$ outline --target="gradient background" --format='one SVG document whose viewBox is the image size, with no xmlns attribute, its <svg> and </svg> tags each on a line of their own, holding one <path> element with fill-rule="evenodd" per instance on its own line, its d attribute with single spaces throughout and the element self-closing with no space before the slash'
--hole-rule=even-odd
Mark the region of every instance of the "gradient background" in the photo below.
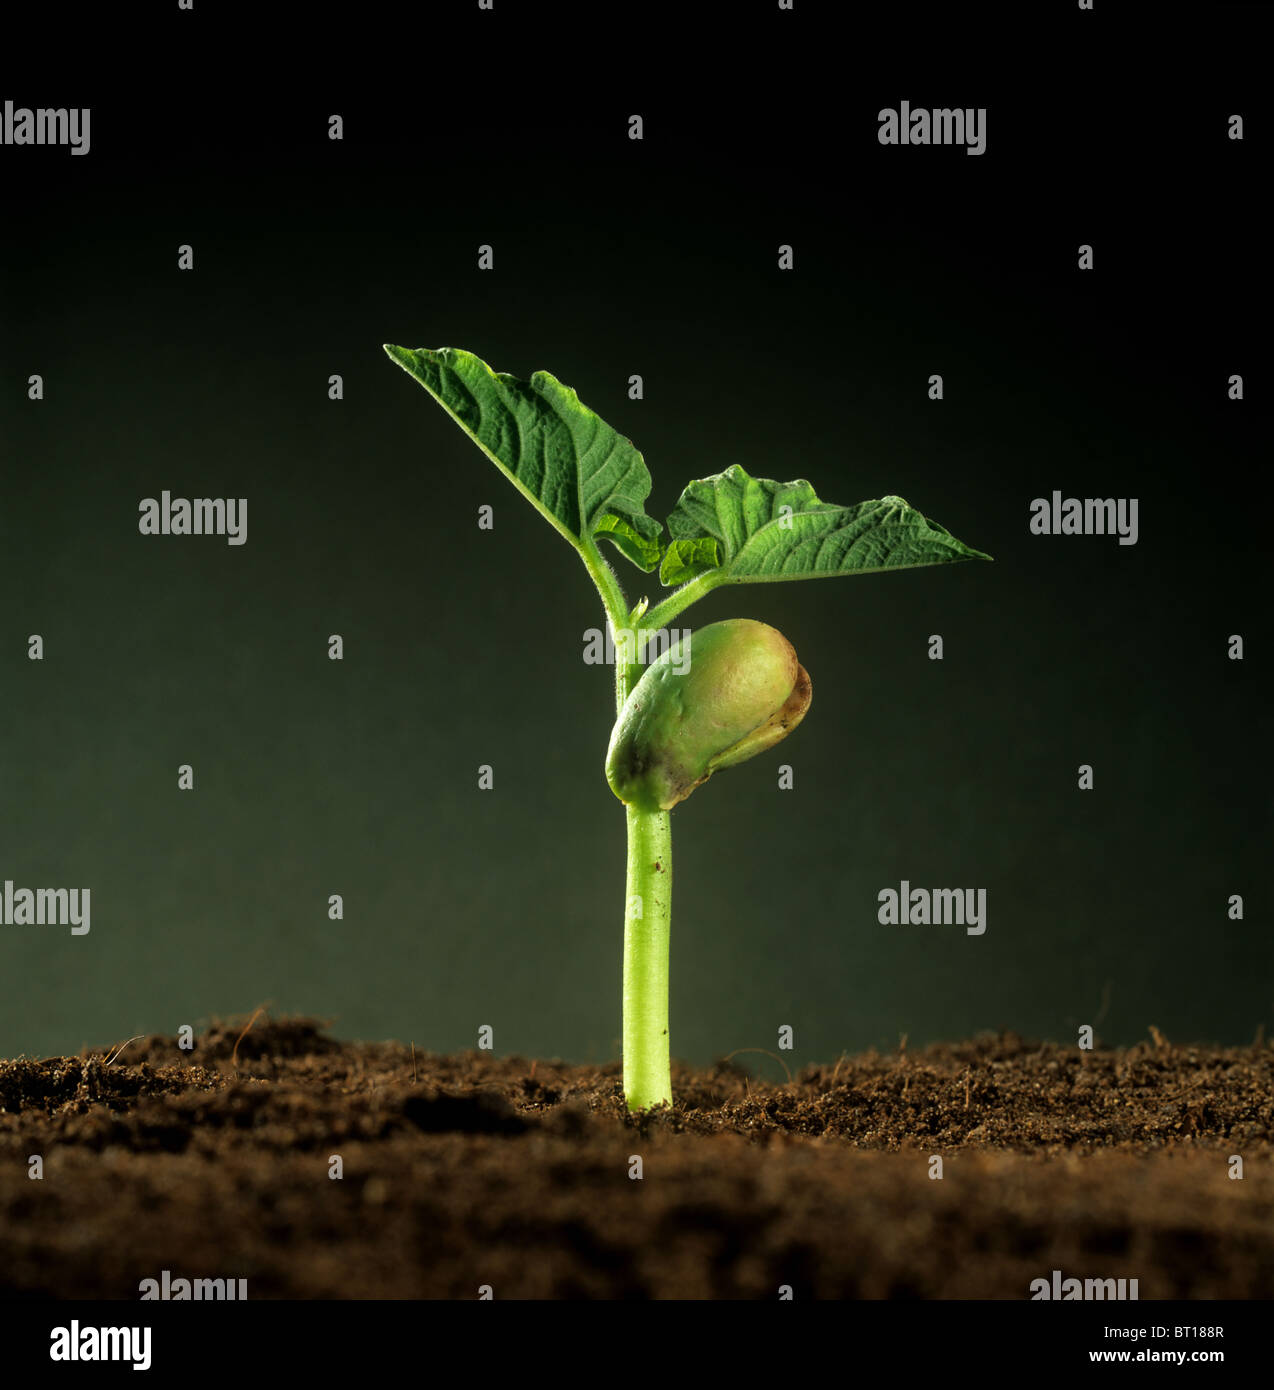
<svg viewBox="0 0 1274 1390">
<path fill-rule="evenodd" d="M 740 463 L 756 476 L 807 477 L 830 502 L 899 494 L 997 563 L 715 592 L 678 623 L 751 615 L 787 633 L 815 682 L 811 716 L 781 749 L 713 780 L 674 814 L 673 1054 L 699 1063 L 795 1028 L 794 1063 L 1001 1028 L 1069 1042 L 1082 1022 L 1115 1044 L 1147 1035 L 1241 1043 L 1271 1022 L 1268 527 L 1258 490 L 1269 468 L 1267 268 L 1268 16 L 1221 5 L 1176 33 L 1195 75 L 1148 55 L 1138 23 L 1056 9 L 1023 28 L 835 16 L 802 0 L 797 15 L 755 3 L 703 32 L 674 17 L 568 23 L 561 6 L 439 11 L 412 34 L 365 6 L 311 63 L 232 9 L 129 19 L 150 58 L 129 76 L 51 67 L 0 93 L 23 105 L 92 105 L 93 152 L 0 148 L 4 185 L 0 557 L 0 881 L 92 889 L 92 931 L 0 926 L 0 1052 L 43 1055 L 269 1006 L 328 1017 L 339 1035 L 466 1049 L 489 1023 L 498 1051 L 602 1061 L 619 1055 L 624 819 L 600 770 L 613 714 L 610 670 L 582 664 L 582 634 L 602 617 L 578 559 L 379 345 L 462 346 L 516 376 L 548 368 L 643 451 L 656 483 L 647 511 L 665 518 L 686 481 Z M 876 111 L 903 101 L 988 107 L 988 153 L 879 146 Z M 248 542 L 140 537 L 136 505 L 167 487 L 176 496 L 248 496 Z M 1031 537 L 1028 505 L 1052 492 L 1140 498 L 1140 539 Z M 917 886 L 986 888 L 989 930 L 878 924 L 877 893 L 905 878 Z M 614 555 L 631 598 L 659 586 Z M 1075 269 L 1080 242 L 1096 246 L 1096 272 Z M 1247 140 L 1225 138 L 1232 111 L 1246 114 Z M 1245 375 L 1247 400 L 1226 400 L 1229 373 Z M 1247 660 L 1227 660 L 1228 634 L 1245 635 Z M 1094 765 L 1096 790 L 1076 790 L 1078 764 Z M 795 272 L 776 270 L 779 244 L 795 246 Z M 345 661 L 327 660 L 327 634 L 344 635 Z M 475 268 L 481 242 L 495 246 L 495 272 Z M 178 244 L 194 245 L 194 272 L 177 272 Z M 345 117 L 344 143 L 325 138 L 330 113 Z M 478 764 L 495 766 L 495 791 L 477 790 Z M 944 375 L 946 400 L 927 400 L 928 374 Z M 180 763 L 194 764 L 196 790 L 177 791 Z M 795 766 L 795 791 L 776 790 L 781 762 Z M 30 373 L 44 375 L 46 400 L 26 400 Z"/>
</svg>

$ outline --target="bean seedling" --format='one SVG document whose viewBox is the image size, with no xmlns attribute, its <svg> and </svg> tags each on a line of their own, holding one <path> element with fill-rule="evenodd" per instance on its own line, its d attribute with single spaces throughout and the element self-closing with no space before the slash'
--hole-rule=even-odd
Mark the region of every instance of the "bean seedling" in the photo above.
<svg viewBox="0 0 1274 1390">
<path fill-rule="evenodd" d="M 642 670 L 650 639 L 693 603 L 720 586 L 872 573 L 990 557 L 967 546 L 894 495 L 845 507 L 822 502 L 806 480 L 783 482 L 751 477 L 739 466 L 687 484 L 665 527 L 644 510 L 653 482 L 640 451 L 580 402 L 576 392 L 542 370 L 524 381 L 492 370 L 472 353 L 457 349 L 409 349 L 386 344 L 386 353 L 420 383 L 578 554 L 600 595 L 615 653 L 616 719 L 605 763 L 607 781 L 626 808 L 628 847 L 623 975 L 623 1081 L 630 1110 L 672 1103 L 668 1022 L 668 978 L 672 874 L 670 811 L 708 778 L 773 746 L 801 721 L 811 701 L 811 683 L 789 642 L 772 627 L 745 618 L 718 622 L 682 637 Z M 656 570 L 669 594 L 652 607 L 644 597 L 633 608 L 599 546 L 603 539 L 645 574 Z"/>
</svg>

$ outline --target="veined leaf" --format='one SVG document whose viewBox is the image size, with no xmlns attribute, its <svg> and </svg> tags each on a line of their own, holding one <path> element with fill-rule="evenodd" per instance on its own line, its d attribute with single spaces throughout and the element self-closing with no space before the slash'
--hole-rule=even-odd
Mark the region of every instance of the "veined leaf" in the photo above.
<svg viewBox="0 0 1274 1390">
<path fill-rule="evenodd" d="M 610 540 L 624 555 L 645 572 L 650 572 L 658 565 L 663 551 L 662 526 L 655 522 L 657 529 L 652 537 L 648 538 L 627 521 L 612 513 L 608 513 L 599 518 L 593 529 L 595 536 Z"/>
<path fill-rule="evenodd" d="M 764 582 L 865 573 L 990 557 L 967 546 L 894 495 L 846 507 L 822 502 L 806 480 L 783 482 L 752 478 L 737 464 L 720 474 L 688 484 L 667 522 L 672 539 L 665 553 L 659 576 L 664 586 L 716 572 L 720 583 Z"/>
<path fill-rule="evenodd" d="M 645 572 L 654 569 L 662 552 L 662 526 L 643 509 L 653 483 L 640 451 L 580 402 L 576 392 L 542 370 L 525 381 L 495 371 L 474 355 L 461 349 L 408 349 L 386 344 L 386 353 L 415 378 L 549 521 L 578 548 L 592 545 L 594 537 L 604 537 Z"/>
<path fill-rule="evenodd" d="M 682 583 L 702 573 L 719 568 L 721 562 L 718 541 L 709 536 L 696 539 L 673 540 L 669 544 L 663 558 L 660 573 L 661 582 L 666 586 Z"/>
</svg>

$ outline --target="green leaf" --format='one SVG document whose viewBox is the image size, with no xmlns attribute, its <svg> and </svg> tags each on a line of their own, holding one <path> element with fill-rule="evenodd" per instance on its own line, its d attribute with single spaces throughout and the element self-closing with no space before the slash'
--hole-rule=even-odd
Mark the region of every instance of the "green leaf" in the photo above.
<svg viewBox="0 0 1274 1390">
<path fill-rule="evenodd" d="M 679 584 L 703 574 L 716 574 L 718 583 L 766 582 L 865 573 L 991 557 L 967 546 L 894 495 L 845 507 L 822 502 L 806 480 L 783 482 L 752 478 L 737 464 L 720 474 L 688 484 L 667 522 L 672 539 L 665 553 L 660 575 L 663 585 Z"/>
<path fill-rule="evenodd" d="M 592 531 L 597 537 L 608 539 L 623 554 L 644 572 L 650 572 L 659 564 L 663 548 L 661 538 L 662 526 L 655 522 L 657 529 L 653 538 L 649 539 L 626 521 L 618 516 L 609 513 L 599 518 Z"/>
<path fill-rule="evenodd" d="M 665 586 L 683 583 L 703 573 L 720 567 L 720 556 L 718 542 L 710 537 L 696 539 L 672 540 L 665 551 L 659 577 Z"/>
<path fill-rule="evenodd" d="M 640 451 L 580 402 L 576 393 L 545 371 L 535 372 L 527 382 L 495 371 L 473 354 L 459 349 L 408 349 L 386 344 L 385 351 L 436 399 L 512 482 L 577 549 L 593 548 L 595 537 L 603 537 L 646 572 L 654 569 L 662 552 L 662 524 L 645 513 L 644 504 L 653 483 Z"/>
</svg>

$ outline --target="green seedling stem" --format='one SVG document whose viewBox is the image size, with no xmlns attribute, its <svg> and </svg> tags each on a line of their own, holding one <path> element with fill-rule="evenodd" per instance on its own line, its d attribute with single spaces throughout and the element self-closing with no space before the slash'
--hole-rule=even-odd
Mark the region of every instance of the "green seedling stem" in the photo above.
<svg viewBox="0 0 1274 1390">
<path fill-rule="evenodd" d="M 961 542 L 894 495 L 844 508 L 823 502 L 803 478 L 787 482 L 751 477 L 739 466 L 688 483 L 665 526 L 644 512 L 652 481 L 641 454 L 546 371 L 523 381 L 494 371 L 472 354 L 459 349 L 409 349 L 386 345 L 388 355 L 423 386 L 528 501 L 576 549 L 601 599 L 615 651 L 616 719 L 604 768 L 612 791 L 626 805 L 627 861 L 623 964 L 623 1086 L 631 1111 L 671 1104 L 669 995 L 672 883 L 671 810 L 718 771 L 766 751 L 800 724 L 811 701 L 811 681 L 782 633 L 747 618 L 713 623 L 646 664 L 646 641 L 719 586 L 841 576 L 991 558 Z M 651 608 L 645 598 L 631 608 L 619 579 L 598 548 L 603 538 L 644 573 L 657 569 L 668 594 Z"/>
</svg>

